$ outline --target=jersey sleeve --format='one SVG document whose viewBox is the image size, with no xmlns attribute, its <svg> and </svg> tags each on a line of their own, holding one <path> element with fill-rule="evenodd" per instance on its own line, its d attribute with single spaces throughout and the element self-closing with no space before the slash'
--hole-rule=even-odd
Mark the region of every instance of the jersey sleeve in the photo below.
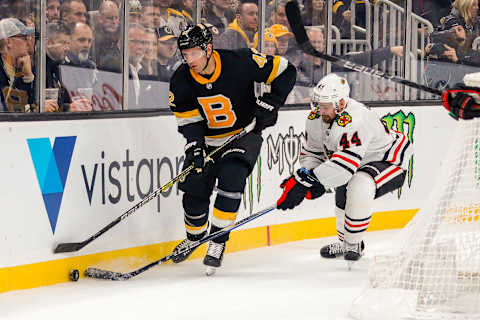
<svg viewBox="0 0 480 320">
<path fill-rule="evenodd" d="M 310 170 L 317 167 L 328 160 L 323 145 L 323 139 L 320 137 L 318 137 L 318 132 L 315 132 L 314 128 L 311 126 L 312 120 L 307 120 L 305 128 L 305 137 L 302 144 L 300 153 L 299 157 L 300 165 L 304 168 Z"/>
<path fill-rule="evenodd" d="M 239 50 L 247 62 L 246 66 L 248 69 L 249 74 L 251 74 L 255 82 L 262 82 L 271 86 L 270 92 L 264 93 L 263 98 L 267 101 L 278 107 L 284 104 L 288 95 L 295 85 L 296 79 L 296 69 L 288 60 L 283 57 L 275 55 L 267 55 L 251 49 L 241 49 Z"/>
<path fill-rule="evenodd" d="M 362 160 L 365 155 L 368 145 L 372 138 L 371 134 L 368 129 L 361 122 L 356 124 L 356 125 L 352 123 L 335 137 L 336 148 L 330 157 L 329 160 L 316 167 L 313 171 L 315 175 L 324 186 L 326 188 L 334 188 L 346 184 L 357 170 L 360 166 Z"/>
<path fill-rule="evenodd" d="M 178 131 L 184 136 L 188 143 L 194 141 L 204 141 L 204 139 L 206 128 L 206 123 L 199 109 L 198 103 L 196 102 L 195 98 L 184 79 L 179 72 L 175 72 L 170 81 L 169 102 L 169 106 L 177 121 Z"/>
</svg>

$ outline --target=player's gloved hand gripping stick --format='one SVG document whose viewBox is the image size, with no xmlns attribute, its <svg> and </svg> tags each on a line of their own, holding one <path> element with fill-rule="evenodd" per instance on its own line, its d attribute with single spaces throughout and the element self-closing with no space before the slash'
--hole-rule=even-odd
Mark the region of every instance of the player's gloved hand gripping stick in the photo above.
<svg viewBox="0 0 480 320">
<path fill-rule="evenodd" d="M 168 182 L 162 186 L 153 191 L 127 211 L 118 217 L 106 226 L 90 237 L 82 242 L 64 243 L 58 244 L 54 250 L 54 253 L 74 252 L 81 249 L 106 232 L 139 209 L 140 208 L 154 198 L 158 196 L 162 193 L 168 190 L 177 182 L 185 179 L 185 177 L 197 167 L 204 167 L 197 163 L 193 162 L 192 164 L 179 174 Z M 254 128 L 256 122 L 253 122 L 240 132 L 232 136 L 226 141 L 206 156 L 205 162 L 214 155 L 230 143 L 244 136 Z"/>
</svg>

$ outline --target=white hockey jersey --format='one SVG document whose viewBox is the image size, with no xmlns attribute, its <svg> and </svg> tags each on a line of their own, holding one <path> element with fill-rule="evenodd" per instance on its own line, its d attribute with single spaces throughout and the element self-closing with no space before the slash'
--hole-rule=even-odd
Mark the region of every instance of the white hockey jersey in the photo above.
<svg viewBox="0 0 480 320">
<path fill-rule="evenodd" d="M 385 126 L 376 112 L 368 109 L 365 105 L 350 98 L 347 106 L 341 114 L 330 124 L 324 122 L 321 117 L 312 112 L 306 121 L 305 143 L 303 144 L 300 156 L 300 165 L 312 171 L 325 188 L 332 188 L 344 185 L 349 181 L 358 168 L 370 162 L 377 161 L 387 161 L 406 170 L 412 150 L 411 145 L 406 136 L 402 133 L 390 130 Z"/>
</svg>

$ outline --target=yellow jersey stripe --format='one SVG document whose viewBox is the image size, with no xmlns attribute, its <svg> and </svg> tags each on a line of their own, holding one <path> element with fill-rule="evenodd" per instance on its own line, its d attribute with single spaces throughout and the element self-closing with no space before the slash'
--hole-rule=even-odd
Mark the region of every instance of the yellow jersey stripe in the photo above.
<svg viewBox="0 0 480 320">
<path fill-rule="evenodd" d="M 273 61 L 273 66 L 272 71 L 269 76 L 266 82 L 266 84 L 269 84 L 277 77 L 280 63 L 280 56 L 274 56 Z"/>
<path fill-rule="evenodd" d="M 185 224 L 186 228 L 187 229 L 193 231 L 198 231 L 204 229 L 206 229 L 208 224 L 208 220 L 207 223 L 206 223 L 203 225 L 199 227 L 197 227 L 191 226 L 187 224 Z"/>
<path fill-rule="evenodd" d="M 242 131 L 244 129 L 242 128 L 226 133 L 217 135 L 209 136 L 205 136 L 205 138 L 214 139 L 219 139 L 227 137 L 232 136 Z"/>
<path fill-rule="evenodd" d="M 200 113 L 198 109 L 193 109 L 195 110 L 192 110 L 184 112 L 173 112 L 176 117 L 179 118 L 190 118 L 200 116 Z"/>
<path fill-rule="evenodd" d="M 235 212 L 227 212 L 214 208 L 213 211 L 213 216 L 221 220 L 226 220 L 235 221 L 237 216 L 237 213 Z"/>
</svg>

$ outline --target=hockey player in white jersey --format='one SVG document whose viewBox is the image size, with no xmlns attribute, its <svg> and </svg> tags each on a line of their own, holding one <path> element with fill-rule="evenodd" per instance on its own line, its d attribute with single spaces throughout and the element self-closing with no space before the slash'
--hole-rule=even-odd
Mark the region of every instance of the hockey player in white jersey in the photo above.
<svg viewBox="0 0 480 320">
<path fill-rule="evenodd" d="M 335 207 L 337 232 L 339 241 L 321 248 L 321 257 L 332 258 L 343 256 L 345 260 L 354 261 L 359 260 L 364 249 L 363 236 L 369 225 L 374 200 L 401 187 L 404 183 L 408 161 L 412 152 L 412 147 L 406 136 L 402 133 L 390 130 L 383 124 L 377 113 L 349 97 L 350 89 L 346 79 L 334 74 L 328 74 L 314 87 L 311 105 L 312 110 L 306 121 L 305 143 L 300 155 L 300 163 L 302 167 L 282 183 L 283 193 L 277 202 L 277 207 L 284 210 L 292 209 L 301 203 L 304 198 L 313 199 L 322 196 L 327 188 L 335 189 Z"/>
</svg>

